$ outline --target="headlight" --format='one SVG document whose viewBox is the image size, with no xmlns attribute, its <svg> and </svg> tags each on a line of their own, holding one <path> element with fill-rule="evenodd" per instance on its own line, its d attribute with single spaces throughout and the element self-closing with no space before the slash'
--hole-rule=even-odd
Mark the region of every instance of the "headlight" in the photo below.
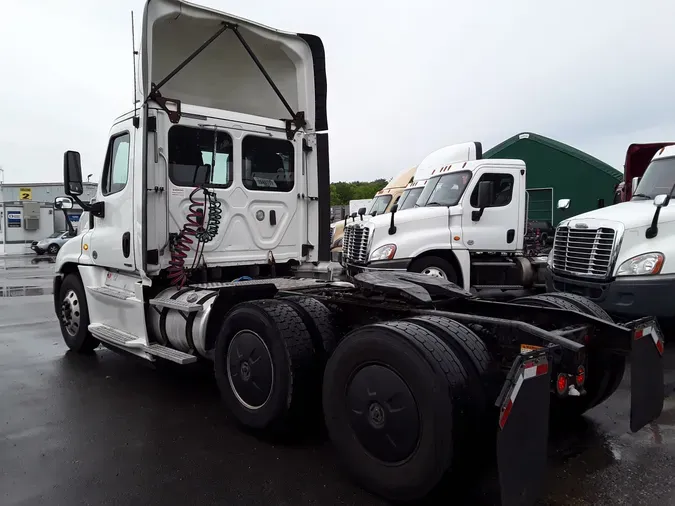
<svg viewBox="0 0 675 506">
<path fill-rule="evenodd" d="M 378 248 L 371 253 L 370 258 L 371 261 L 384 260 L 389 260 L 393 258 L 396 252 L 396 245 L 392 244 L 388 244 Z"/>
<path fill-rule="evenodd" d="M 336 240 L 335 240 L 331 246 L 331 249 L 342 247 L 343 243 L 343 237 L 341 237 Z"/>
<path fill-rule="evenodd" d="M 663 254 L 656 252 L 652 252 L 636 256 L 622 263 L 618 269 L 617 276 L 646 275 L 658 274 L 662 267 L 664 260 Z"/>
</svg>

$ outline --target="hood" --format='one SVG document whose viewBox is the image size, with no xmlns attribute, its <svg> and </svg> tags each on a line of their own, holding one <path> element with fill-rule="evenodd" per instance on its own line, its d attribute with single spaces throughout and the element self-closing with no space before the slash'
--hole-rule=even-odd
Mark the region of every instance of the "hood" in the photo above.
<svg viewBox="0 0 675 506">
<path fill-rule="evenodd" d="M 194 105 L 277 119 L 291 119 L 291 114 L 269 84 L 238 37 L 237 31 L 263 66 L 294 112 L 303 112 L 309 130 L 326 130 L 324 55 L 321 39 L 313 35 L 286 33 L 240 18 L 180 0 L 147 0 L 144 10 L 140 57 L 139 97 L 141 101 L 146 99 L 153 86 L 160 83 L 193 53 L 211 38 L 211 43 L 183 68 L 161 86 L 160 92 L 163 97 Z M 315 108 L 315 95 L 321 98 Z M 315 83 L 315 72 L 319 78 Z"/>
<path fill-rule="evenodd" d="M 431 207 L 423 207 L 408 209 L 395 213 L 394 221 L 395 225 L 407 223 L 413 221 L 420 221 L 437 218 L 440 216 L 449 216 L 448 208 L 444 206 L 435 206 Z M 389 227 L 391 223 L 391 212 L 373 217 L 364 221 L 364 225 L 372 229 L 374 228 Z"/>
<path fill-rule="evenodd" d="M 634 200 L 591 211 L 580 215 L 575 216 L 568 220 L 564 220 L 563 223 L 573 220 L 574 222 L 585 221 L 590 227 L 592 220 L 619 222 L 623 224 L 626 229 L 645 227 L 651 224 L 656 208 L 653 204 L 653 200 Z M 675 205 L 670 205 L 667 207 L 662 208 L 659 219 L 659 223 L 664 223 L 675 221 Z"/>
<path fill-rule="evenodd" d="M 627 150 L 624 168 L 624 174 L 626 198 L 630 199 L 632 192 L 631 184 L 634 177 L 642 177 L 655 154 L 663 147 L 674 144 L 672 143 L 663 142 L 659 143 L 637 144 L 631 144 Z"/>
</svg>

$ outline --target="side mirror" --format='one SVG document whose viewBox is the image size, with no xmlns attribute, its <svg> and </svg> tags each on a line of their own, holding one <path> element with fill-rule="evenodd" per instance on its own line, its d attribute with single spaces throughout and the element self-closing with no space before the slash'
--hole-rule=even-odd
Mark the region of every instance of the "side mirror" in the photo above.
<svg viewBox="0 0 675 506">
<path fill-rule="evenodd" d="M 641 179 L 640 177 L 633 177 L 631 181 L 631 194 L 633 194 L 635 193 Z"/>
<path fill-rule="evenodd" d="M 75 151 L 66 151 L 64 154 L 64 185 L 65 193 L 70 196 L 78 196 L 83 194 L 82 173 L 81 168 L 80 153 Z"/>
<path fill-rule="evenodd" d="M 653 203 L 654 206 L 661 207 L 665 204 L 667 199 L 667 195 L 665 194 L 660 194 L 655 197 Z"/>
<path fill-rule="evenodd" d="M 54 201 L 54 209 L 64 210 L 68 210 L 73 208 L 73 200 L 69 197 L 56 197 Z"/>
<path fill-rule="evenodd" d="M 567 209 L 570 207 L 571 201 L 570 199 L 560 199 L 557 204 L 557 208 L 560 209 Z"/>
<path fill-rule="evenodd" d="M 362 207 L 358 209 L 358 213 L 361 217 L 362 216 L 367 213 L 365 212 L 367 211 L 365 207 Z"/>
<path fill-rule="evenodd" d="M 481 210 L 489 206 L 491 202 L 493 182 L 491 181 L 482 181 L 478 183 L 477 207 Z"/>
<path fill-rule="evenodd" d="M 398 205 L 396 204 L 394 204 L 391 209 L 390 212 L 392 213 L 396 213 L 398 209 Z"/>
</svg>

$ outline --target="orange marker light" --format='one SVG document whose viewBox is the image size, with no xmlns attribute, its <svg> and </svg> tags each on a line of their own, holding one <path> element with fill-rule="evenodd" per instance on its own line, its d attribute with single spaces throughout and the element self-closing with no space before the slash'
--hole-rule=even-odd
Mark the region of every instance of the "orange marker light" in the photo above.
<svg viewBox="0 0 675 506">
<path fill-rule="evenodd" d="M 83 250 L 87 251 L 88 249 L 88 244 L 83 244 L 82 249 L 83 247 Z"/>
<path fill-rule="evenodd" d="M 454 235 L 453 240 L 458 241 L 460 240 L 460 236 L 455 236 Z"/>
</svg>

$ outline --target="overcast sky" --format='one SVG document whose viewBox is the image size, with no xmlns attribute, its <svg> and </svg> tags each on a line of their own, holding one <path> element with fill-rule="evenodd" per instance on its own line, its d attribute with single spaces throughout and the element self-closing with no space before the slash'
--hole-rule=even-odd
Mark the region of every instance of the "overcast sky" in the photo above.
<svg viewBox="0 0 675 506">
<path fill-rule="evenodd" d="M 331 180 L 389 178 L 401 169 L 417 164 L 430 151 L 455 142 L 481 140 L 485 150 L 520 131 L 533 131 L 575 146 L 621 169 L 628 143 L 675 139 L 675 40 L 672 23 L 675 18 L 675 3 L 671 0 L 568 0 L 560 3 L 537 0 L 482 1 L 478 0 L 340 0 L 197 0 L 201 3 L 281 29 L 320 35 L 326 48 L 328 75 L 328 118 L 331 135 Z M 130 11 L 134 9 L 139 33 L 143 0 L 92 1 L 76 0 L 34 0 L 6 4 L 0 20 L 0 161 L 7 182 L 59 181 L 62 177 L 62 155 L 67 148 L 81 151 L 84 174 L 93 173 L 98 180 L 111 120 L 131 107 L 133 94 Z"/>
</svg>

